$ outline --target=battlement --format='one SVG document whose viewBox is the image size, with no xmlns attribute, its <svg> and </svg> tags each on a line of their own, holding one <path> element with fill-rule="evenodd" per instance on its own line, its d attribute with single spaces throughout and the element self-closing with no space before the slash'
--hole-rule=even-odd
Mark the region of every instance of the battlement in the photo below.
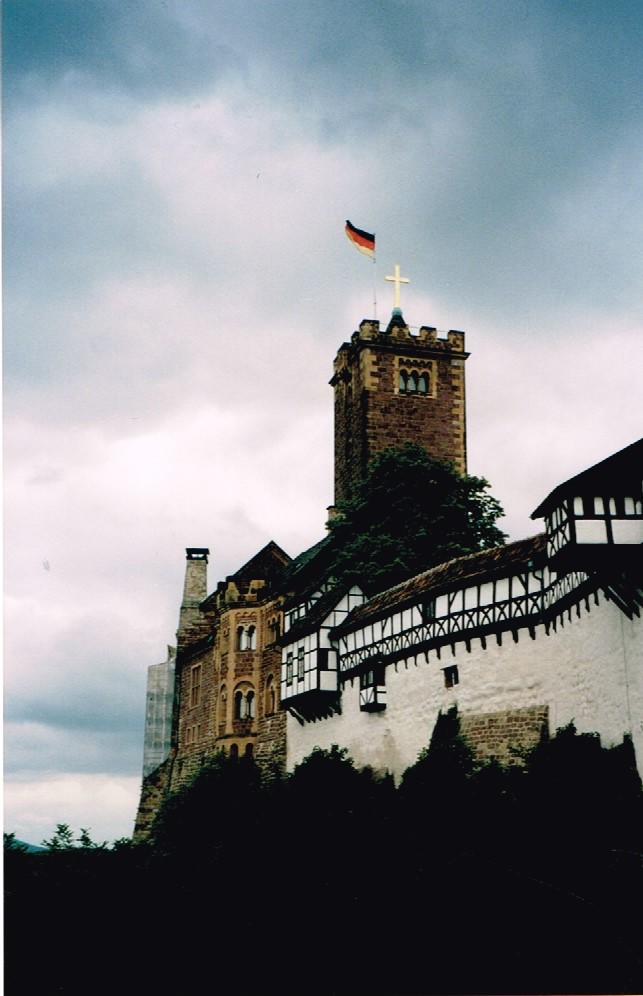
<svg viewBox="0 0 643 996">
<path fill-rule="evenodd" d="M 386 329 L 382 331 L 379 320 L 373 319 L 364 319 L 357 330 L 351 335 L 351 344 L 355 345 L 364 342 L 381 344 L 387 340 L 394 340 L 398 342 L 406 342 L 411 341 L 416 344 L 426 345 L 436 349 L 464 352 L 465 344 L 465 333 L 458 330 L 443 331 L 431 326 L 422 326 L 416 331 L 412 330 L 404 321 L 401 315 L 394 315 Z"/>
</svg>

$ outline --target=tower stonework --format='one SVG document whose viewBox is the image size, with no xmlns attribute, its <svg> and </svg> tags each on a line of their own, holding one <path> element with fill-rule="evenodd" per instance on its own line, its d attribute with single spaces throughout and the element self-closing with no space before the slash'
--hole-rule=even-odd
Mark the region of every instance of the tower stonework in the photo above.
<svg viewBox="0 0 643 996">
<path fill-rule="evenodd" d="M 403 319 L 400 309 L 396 308 L 386 329 L 381 332 L 378 320 L 363 320 L 349 342 L 340 347 L 335 360 L 333 377 L 330 382 L 335 391 L 335 503 L 352 497 L 366 474 L 369 461 L 384 449 L 414 443 L 421 445 L 431 457 L 451 462 L 459 473 L 466 474 L 466 419 L 465 396 L 465 334 L 451 329 L 442 339 L 435 328 L 424 326 L 413 334 Z"/>
</svg>

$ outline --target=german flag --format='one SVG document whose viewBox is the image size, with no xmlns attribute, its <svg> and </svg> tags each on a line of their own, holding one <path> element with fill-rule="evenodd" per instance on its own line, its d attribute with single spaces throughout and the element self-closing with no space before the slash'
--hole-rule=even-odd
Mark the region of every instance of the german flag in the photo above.
<svg viewBox="0 0 643 996">
<path fill-rule="evenodd" d="M 368 256 L 374 259 L 375 251 L 375 235 L 359 229 L 353 226 L 349 220 L 347 220 L 345 230 L 346 234 L 349 239 L 358 250 Z"/>
</svg>

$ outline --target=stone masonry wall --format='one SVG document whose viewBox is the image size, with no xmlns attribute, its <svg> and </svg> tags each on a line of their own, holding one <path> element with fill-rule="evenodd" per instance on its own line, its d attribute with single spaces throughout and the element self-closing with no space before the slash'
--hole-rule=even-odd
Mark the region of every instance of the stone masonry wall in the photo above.
<svg viewBox="0 0 643 996">
<path fill-rule="evenodd" d="M 259 766 L 266 772 L 275 764 L 280 771 L 285 770 L 286 758 L 286 715 L 280 708 L 280 673 L 281 653 L 277 645 L 266 647 L 263 653 L 260 676 L 258 712 L 259 710 L 258 731 L 255 758 Z"/>
<path fill-rule="evenodd" d="M 460 715 L 460 725 L 461 731 L 479 759 L 486 760 L 493 758 L 504 765 L 520 762 L 522 752 L 535 746 L 539 741 L 543 731 L 548 731 L 549 721 L 549 708 L 545 705 L 519 709 L 512 709 L 489 713 L 464 713 Z"/>
<path fill-rule="evenodd" d="M 400 447 L 409 441 L 421 445 L 430 456 L 453 463 L 459 472 L 466 473 L 466 427 L 464 366 L 467 355 L 464 351 L 464 332 L 449 332 L 446 340 L 438 338 L 435 329 L 422 328 L 419 335 L 411 335 L 406 326 L 382 335 L 377 322 L 363 322 L 350 343 L 342 346 L 337 355 L 332 383 L 335 390 L 335 502 L 350 497 L 366 474 L 368 463 L 376 454 L 389 447 Z M 399 369 L 429 372 L 430 388 L 426 394 L 399 392 Z"/>
<path fill-rule="evenodd" d="M 134 828 L 133 839 L 134 843 L 139 843 L 147 839 L 160 805 L 168 791 L 171 772 L 171 762 L 169 758 L 156 769 L 143 779 L 141 795 Z"/>
</svg>

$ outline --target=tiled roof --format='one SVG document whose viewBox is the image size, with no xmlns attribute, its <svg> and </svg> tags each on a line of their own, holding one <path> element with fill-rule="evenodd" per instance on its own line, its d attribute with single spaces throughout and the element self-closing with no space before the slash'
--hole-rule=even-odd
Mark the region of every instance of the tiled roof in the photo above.
<svg viewBox="0 0 643 996">
<path fill-rule="evenodd" d="M 456 586 L 464 586 L 471 581 L 481 581 L 508 575 L 526 567 L 542 565 L 546 562 L 546 550 L 545 533 L 533 537 L 454 559 L 432 568 L 373 597 L 353 610 L 347 618 L 334 632 L 343 633 L 360 627 L 366 622 L 385 616 L 390 612 L 414 603 L 430 591 L 432 597 Z"/>
</svg>

